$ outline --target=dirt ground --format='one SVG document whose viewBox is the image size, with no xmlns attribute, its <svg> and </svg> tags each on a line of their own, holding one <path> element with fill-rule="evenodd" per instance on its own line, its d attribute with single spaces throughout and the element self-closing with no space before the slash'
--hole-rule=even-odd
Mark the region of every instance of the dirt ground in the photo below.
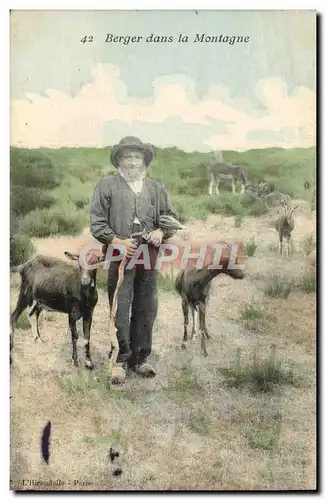
<svg viewBox="0 0 326 500">
<path fill-rule="evenodd" d="M 187 350 L 181 350 L 183 322 L 180 298 L 173 293 L 160 291 L 159 310 L 154 333 L 152 360 L 158 370 L 155 379 L 143 380 L 132 374 L 124 386 L 105 390 L 105 364 L 108 352 L 107 337 L 109 313 L 106 294 L 100 290 L 98 305 L 95 309 L 91 337 L 91 347 L 95 370 L 90 373 L 83 368 L 83 339 L 80 329 L 79 351 L 81 366 L 77 369 L 70 364 L 71 346 L 66 315 L 44 311 L 40 324 L 45 342 L 34 342 L 35 324 L 32 320 L 32 330 L 16 330 L 11 382 L 11 480 L 13 489 L 102 490 L 265 490 L 314 489 L 316 485 L 316 387 L 315 378 L 316 294 L 292 291 L 287 299 L 268 297 L 262 292 L 274 274 L 285 280 L 295 278 L 307 272 L 308 262 L 302 248 L 304 238 L 315 231 L 315 219 L 303 201 L 295 215 L 296 226 L 293 234 L 293 254 L 290 260 L 280 257 L 276 251 L 277 239 L 275 230 L 271 229 L 272 214 L 259 218 L 244 218 L 240 227 L 235 227 L 234 218 L 213 215 L 206 220 L 189 223 L 183 240 L 199 242 L 217 240 L 249 242 L 254 237 L 257 245 L 256 254 L 246 260 L 246 279 L 238 281 L 223 275 L 213 280 L 207 315 L 208 327 L 212 337 L 208 345 L 209 357 L 201 356 L 198 340 L 190 342 Z M 272 343 L 276 345 L 276 355 L 282 366 L 292 368 L 301 380 L 298 385 L 282 385 L 270 393 L 253 393 L 245 387 L 228 387 L 219 368 L 230 366 L 234 361 L 237 348 L 241 348 L 242 362 L 250 362 L 254 348 L 262 359 L 268 357 Z M 86 230 L 80 237 L 60 237 L 41 239 L 34 242 L 39 253 L 63 257 L 64 250 L 75 251 L 91 240 Z M 257 304 L 265 313 L 257 330 L 248 329 L 240 317 L 241 306 L 248 302 Z M 43 463 L 40 456 L 40 438 L 42 429 L 49 420 L 52 424 L 50 464 Z M 12 275 L 12 297 L 17 298 L 19 277 Z M 111 446 L 119 451 L 120 455 L 112 464 L 108 455 Z M 120 475 L 113 475 L 116 468 L 122 471 Z"/>
</svg>

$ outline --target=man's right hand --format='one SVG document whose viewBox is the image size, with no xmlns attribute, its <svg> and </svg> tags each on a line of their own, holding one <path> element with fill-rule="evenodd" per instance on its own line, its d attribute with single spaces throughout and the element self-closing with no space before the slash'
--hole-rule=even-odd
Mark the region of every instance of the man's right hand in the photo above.
<svg viewBox="0 0 326 500">
<path fill-rule="evenodd" d="M 117 237 L 114 237 L 111 243 L 113 244 L 120 245 L 121 245 L 125 247 L 127 253 L 126 254 L 127 258 L 131 258 L 134 254 L 138 247 L 138 245 L 136 241 L 130 238 L 128 239 L 121 239 Z"/>
</svg>

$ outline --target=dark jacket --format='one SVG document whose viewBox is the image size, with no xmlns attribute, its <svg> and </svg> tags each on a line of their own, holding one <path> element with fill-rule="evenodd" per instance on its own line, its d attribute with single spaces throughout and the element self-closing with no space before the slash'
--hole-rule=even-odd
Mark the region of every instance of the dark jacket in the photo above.
<svg viewBox="0 0 326 500">
<path fill-rule="evenodd" d="M 124 179 L 118 174 L 111 176 L 106 176 L 102 178 L 95 188 L 91 204 L 90 219 L 90 230 L 93 237 L 102 243 L 110 243 L 115 236 L 124 239 L 131 237 L 132 227 L 135 216 L 140 220 L 148 231 L 158 228 L 158 219 L 161 214 L 171 215 L 177 217 L 174 211 L 168 194 L 163 184 L 159 181 L 147 178 L 144 181 L 142 190 L 139 196 L 135 194 Z M 164 232 L 164 238 L 171 237 L 173 233 Z"/>
</svg>

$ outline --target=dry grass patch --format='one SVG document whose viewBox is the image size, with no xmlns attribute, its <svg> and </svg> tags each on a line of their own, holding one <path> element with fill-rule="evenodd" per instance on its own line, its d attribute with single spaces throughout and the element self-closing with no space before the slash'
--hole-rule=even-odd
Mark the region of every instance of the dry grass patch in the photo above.
<svg viewBox="0 0 326 500">
<path fill-rule="evenodd" d="M 286 302 L 280 298 L 272 299 L 266 299 L 265 304 L 265 309 L 270 318 L 268 325 L 269 334 L 277 337 L 284 338 L 291 342 L 302 345 L 306 349 L 308 353 L 314 354 L 316 349 L 316 294 L 306 294 L 301 292 L 295 291 L 290 296 Z"/>
</svg>

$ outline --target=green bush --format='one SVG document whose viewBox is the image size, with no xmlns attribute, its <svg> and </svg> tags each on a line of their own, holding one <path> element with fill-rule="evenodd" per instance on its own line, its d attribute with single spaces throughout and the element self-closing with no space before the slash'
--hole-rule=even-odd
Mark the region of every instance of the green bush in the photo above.
<svg viewBox="0 0 326 500">
<path fill-rule="evenodd" d="M 17 185 L 25 187 L 41 188 L 47 190 L 52 189 L 61 183 L 63 173 L 61 169 L 56 169 L 53 160 L 46 154 L 38 150 L 32 150 L 20 148 L 11 148 L 10 155 L 10 177 L 11 185 Z"/>
<path fill-rule="evenodd" d="M 29 237 L 25 234 L 21 234 L 15 233 L 17 234 L 12 235 L 10 239 L 10 265 L 15 266 L 19 265 L 27 260 L 33 254 L 35 250 L 33 246 Z"/>
<path fill-rule="evenodd" d="M 37 188 L 27 187 L 19 185 L 12 185 L 10 195 L 10 206 L 12 213 L 17 216 L 20 215 L 24 215 L 33 210 L 38 209 L 42 209 L 51 207 L 54 204 L 55 200 L 53 196 L 50 192 Z"/>
<path fill-rule="evenodd" d="M 81 212 L 77 212 L 73 206 L 67 205 L 62 207 L 55 207 L 48 210 L 35 210 L 29 213 L 20 220 L 19 227 L 20 231 L 32 237 L 43 237 L 60 234 L 68 234 L 72 235 L 77 234 L 87 225 L 87 216 Z"/>
</svg>

